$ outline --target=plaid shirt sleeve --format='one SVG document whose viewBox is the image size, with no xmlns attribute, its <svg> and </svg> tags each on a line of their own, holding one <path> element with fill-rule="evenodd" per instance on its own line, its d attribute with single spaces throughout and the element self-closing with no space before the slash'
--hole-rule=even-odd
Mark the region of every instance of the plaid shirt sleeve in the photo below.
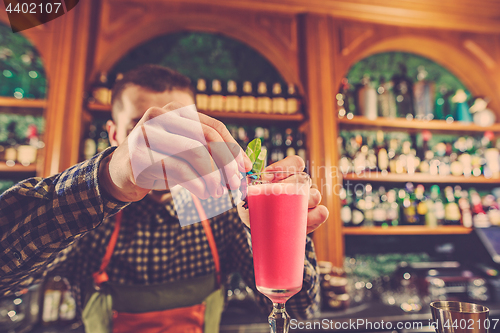
<svg viewBox="0 0 500 333">
<path fill-rule="evenodd" d="M 319 314 L 320 306 L 320 276 L 313 242 L 311 238 L 307 237 L 306 244 L 304 266 L 303 285 L 301 291 L 295 295 L 286 303 L 287 311 L 293 318 L 302 319 L 311 318 Z M 232 259 L 228 261 L 235 265 L 233 269 L 239 272 L 248 286 L 254 290 L 257 301 L 268 315 L 272 309 L 272 302 L 265 296 L 257 291 L 255 282 L 253 260 L 251 245 L 251 235 L 250 231 L 240 220 L 236 210 L 233 210 L 235 216 L 233 218 L 238 220 L 234 236 L 234 244 L 232 248 Z"/>
<path fill-rule="evenodd" d="M 98 168 L 101 160 L 115 149 L 109 148 L 91 159 L 76 165 L 57 175 L 47 178 L 31 178 L 19 183 L 5 192 L 0 197 L 0 296 L 8 295 L 32 283 L 38 282 L 59 253 L 81 237 L 87 232 L 95 228 L 105 219 L 114 214 L 127 205 L 127 203 L 118 202 L 102 194 L 99 187 Z"/>
</svg>

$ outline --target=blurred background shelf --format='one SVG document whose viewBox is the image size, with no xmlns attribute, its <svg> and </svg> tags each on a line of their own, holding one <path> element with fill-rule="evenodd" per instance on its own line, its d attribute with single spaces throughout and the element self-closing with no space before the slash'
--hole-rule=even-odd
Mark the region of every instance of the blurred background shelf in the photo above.
<svg viewBox="0 0 500 333">
<path fill-rule="evenodd" d="M 0 162 L 0 174 L 5 173 L 10 173 L 8 174 L 15 173 L 24 173 L 22 174 L 29 173 L 36 173 L 36 166 L 35 164 L 31 164 L 28 166 L 24 166 L 18 163 L 17 163 L 13 166 L 9 166 L 4 162 Z"/>
<path fill-rule="evenodd" d="M 257 120 L 261 121 L 284 122 L 302 122 L 305 118 L 302 113 L 292 114 L 272 114 L 233 112 L 210 111 L 204 110 L 200 110 L 200 112 L 214 118 L 226 120 L 241 120 L 250 121 Z M 111 106 L 97 103 L 89 103 L 87 106 L 87 110 L 95 112 L 111 112 Z"/>
<path fill-rule="evenodd" d="M 428 121 L 418 120 L 408 120 L 404 118 L 388 118 L 380 117 L 375 120 L 371 120 L 361 116 L 353 116 L 351 119 L 344 117 L 338 119 L 340 126 L 347 126 L 355 128 L 370 128 L 395 129 L 414 131 L 429 130 L 433 131 L 454 133 L 458 132 L 463 133 L 483 133 L 487 131 L 496 132 L 500 132 L 500 122 L 488 127 L 479 126 L 472 123 L 467 123 L 456 121 L 450 123 L 445 120 L 432 120 Z"/>
<path fill-rule="evenodd" d="M 442 226 L 431 228 L 433 227 L 421 226 L 396 226 L 392 227 L 343 227 L 343 235 L 435 235 L 458 234 L 469 234 L 472 230 L 472 228 L 468 228 L 461 226 Z"/>
<path fill-rule="evenodd" d="M 350 173 L 343 175 L 343 179 L 348 181 L 367 182 L 385 182 L 389 183 L 393 182 L 396 183 L 411 182 L 429 184 L 434 184 L 438 183 L 443 184 L 449 184 L 453 183 L 460 184 L 500 184 L 500 178 L 487 178 L 483 176 L 474 177 L 474 176 L 467 177 L 463 176 L 456 176 L 450 175 L 446 176 L 423 174 L 424 173 L 404 174 L 388 173 L 385 175 L 379 172 L 367 172 L 358 176 L 356 173 Z"/>
<path fill-rule="evenodd" d="M 47 105 L 47 101 L 43 99 L 18 99 L 11 97 L 0 97 L 0 107 L 9 107 L 30 108 L 38 108 L 42 109 L 46 107 Z"/>
</svg>

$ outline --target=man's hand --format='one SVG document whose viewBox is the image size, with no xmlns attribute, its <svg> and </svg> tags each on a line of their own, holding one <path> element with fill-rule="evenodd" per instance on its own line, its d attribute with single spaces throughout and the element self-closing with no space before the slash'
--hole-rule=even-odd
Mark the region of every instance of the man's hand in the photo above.
<svg viewBox="0 0 500 333">
<path fill-rule="evenodd" d="M 310 188 L 308 204 L 307 229 L 307 233 L 310 233 L 317 229 L 320 225 L 324 223 L 328 217 L 329 213 L 328 209 L 324 206 L 320 204 L 322 197 L 319 191 L 314 188 Z M 290 156 L 267 167 L 264 171 L 278 171 L 301 172 L 305 169 L 305 164 L 302 158 L 298 156 Z"/>
<path fill-rule="evenodd" d="M 197 113 L 193 106 L 185 107 L 174 101 L 162 108 L 149 108 L 127 138 L 116 150 L 101 162 L 99 173 L 100 185 L 102 189 L 117 200 L 125 202 L 138 201 L 153 189 L 160 189 L 164 190 L 179 184 L 200 198 L 205 199 L 211 196 L 217 198 L 222 196 L 226 188 L 237 189 L 240 185 L 240 173 L 251 170 L 252 163 L 230 134 L 223 123 L 205 115 Z"/>
</svg>

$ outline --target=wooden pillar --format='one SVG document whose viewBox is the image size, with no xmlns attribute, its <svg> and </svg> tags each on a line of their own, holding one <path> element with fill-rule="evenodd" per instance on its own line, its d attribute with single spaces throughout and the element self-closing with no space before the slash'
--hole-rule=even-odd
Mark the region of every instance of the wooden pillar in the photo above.
<svg viewBox="0 0 500 333">
<path fill-rule="evenodd" d="M 48 103 L 46 113 L 45 141 L 46 145 L 45 158 L 42 176 L 47 176 L 55 174 L 75 164 L 78 160 L 78 150 L 80 142 L 83 96 L 84 94 L 90 23 L 90 16 L 92 1 L 81 1 L 75 8 L 60 18 L 48 23 L 52 25 L 52 48 L 49 67 L 51 71 L 48 75 Z"/>
<path fill-rule="evenodd" d="M 310 128 L 308 141 L 311 160 L 310 165 L 310 170 L 313 180 L 313 184 L 321 191 L 323 198 L 323 203 L 328 207 L 330 214 L 327 222 L 315 232 L 314 237 L 318 259 L 332 261 L 335 266 L 343 266 L 343 239 L 339 211 L 340 203 L 338 195 L 340 180 L 337 172 L 338 154 L 336 147 L 338 132 L 336 121 L 335 94 L 338 88 L 333 75 L 334 70 L 333 65 L 336 53 L 331 18 L 325 15 L 307 14 L 300 17 L 299 26 L 301 48 L 302 81 L 305 85 L 309 115 L 309 124 Z"/>
</svg>

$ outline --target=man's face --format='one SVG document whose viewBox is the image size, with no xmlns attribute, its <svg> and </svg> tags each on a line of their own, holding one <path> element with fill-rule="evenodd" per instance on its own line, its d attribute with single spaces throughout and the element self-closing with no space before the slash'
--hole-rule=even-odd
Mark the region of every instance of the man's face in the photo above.
<svg viewBox="0 0 500 333">
<path fill-rule="evenodd" d="M 186 90 L 179 90 L 175 89 L 171 91 L 167 91 L 160 93 L 156 92 L 152 92 L 136 85 L 130 85 L 122 92 L 122 110 L 117 113 L 115 121 L 108 121 L 107 126 L 110 142 L 113 146 L 121 144 L 136 125 L 148 109 L 152 107 L 162 107 L 171 102 L 175 101 L 185 105 L 189 105 L 194 104 L 194 100 L 190 93 Z"/>
</svg>

